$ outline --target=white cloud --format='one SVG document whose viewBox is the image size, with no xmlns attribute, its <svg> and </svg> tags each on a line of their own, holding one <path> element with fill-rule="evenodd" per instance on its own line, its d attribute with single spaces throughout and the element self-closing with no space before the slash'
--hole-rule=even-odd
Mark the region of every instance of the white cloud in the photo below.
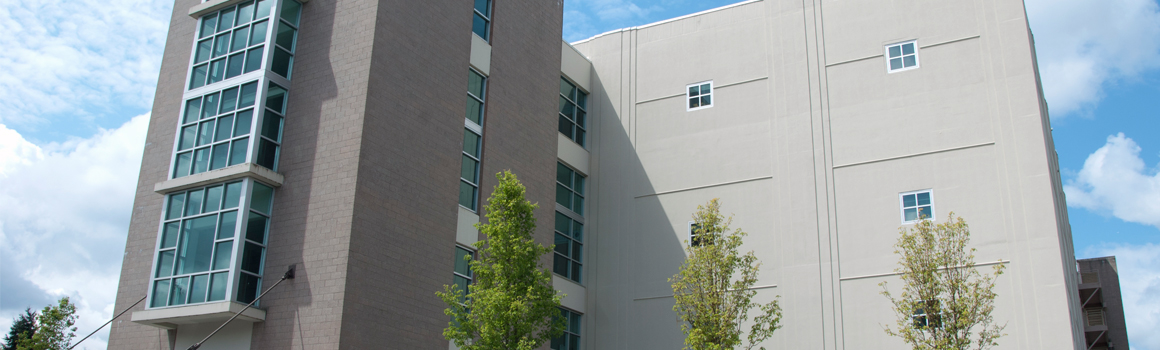
<svg viewBox="0 0 1160 350">
<path fill-rule="evenodd" d="M 0 329 L 6 329 L 14 316 L 25 307 L 42 308 L 45 301 L 69 295 L 78 308 L 78 339 L 111 318 L 122 258 L 149 118 L 148 114 L 135 117 L 117 129 L 101 130 L 90 138 L 38 146 L 29 142 L 18 133 L 0 123 L 0 197 L 0 262 L 4 275 L 0 290 L 5 300 L 0 305 Z M 107 328 L 94 339 L 87 340 L 82 348 L 103 349 L 108 333 Z"/>
<path fill-rule="evenodd" d="M 1043 87 L 1054 118 L 1092 109 L 1102 97 L 1102 89 L 1109 84 L 1132 78 L 1139 72 L 1160 67 L 1160 6 L 1153 0 L 1026 0 L 1029 21 L 1034 32 Z"/>
<path fill-rule="evenodd" d="M 137 111 L 148 109 L 152 101 L 173 2 L 166 0 L 67 0 L 63 1 L 0 1 L 0 46 L 0 100 L 0 123 L 26 130 L 43 127 L 56 122 L 91 122 L 109 115 L 118 118 L 126 116 L 118 113 L 127 108 Z"/>
<path fill-rule="evenodd" d="M 1140 156 L 1141 148 L 1131 139 L 1122 133 L 1108 137 L 1106 144 L 1088 157 L 1076 178 L 1064 186 L 1068 205 L 1103 213 L 1108 213 L 1125 221 L 1160 227 L 1160 173 L 1154 168 L 1149 170 Z"/>
<path fill-rule="evenodd" d="M 636 3 L 642 1 L 624 0 L 570 0 L 565 3 L 563 32 L 566 40 L 575 41 L 593 36 L 605 31 L 637 25 L 647 22 L 650 15 L 664 10 L 661 6 L 655 4 L 642 7 Z"/>
<path fill-rule="evenodd" d="M 1128 331 L 1128 336 L 1131 349 L 1138 350 L 1160 350 L 1160 245 L 1150 243 L 1143 245 L 1110 245 L 1089 249 L 1090 256 L 1115 256 Z"/>
</svg>

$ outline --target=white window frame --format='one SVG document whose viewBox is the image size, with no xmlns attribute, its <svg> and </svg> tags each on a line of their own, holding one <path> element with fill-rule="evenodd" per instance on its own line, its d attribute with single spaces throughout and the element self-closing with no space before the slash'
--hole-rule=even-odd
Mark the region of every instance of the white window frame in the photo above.
<svg viewBox="0 0 1160 350">
<path fill-rule="evenodd" d="M 917 39 L 906 41 L 884 45 L 884 60 L 888 74 L 911 70 L 919 68 L 921 66 L 919 56 L 919 46 L 917 43 Z M 915 59 L 915 65 L 910 67 L 904 67 L 897 69 L 891 69 L 890 62 L 892 58 L 890 55 L 890 49 L 893 47 L 899 47 L 901 53 L 901 45 L 911 44 L 914 45 L 914 51 L 913 55 Z M 898 58 L 904 58 L 910 55 L 903 54 Z M 905 59 L 904 64 L 905 66 Z"/>
<path fill-rule="evenodd" d="M 700 246 L 700 244 L 694 244 L 694 228 L 697 224 L 696 221 L 689 221 L 687 227 L 687 236 L 686 234 L 688 244 L 690 247 L 695 246 Z"/>
<path fill-rule="evenodd" d="M 692 111 L 711 108 L 716 104 L 715 92 L 716 88 L 714 84 L 713 80 L 710 80 L 686 85 L 684 102 L 687 111 Z M 710 101 L 709 105 L 700 105 L 697 107 L 690 107 L 689 100 L 695 97 L 691 97 L 688 89 L 696 86 L 700 86 L 708 83 L 710 92 L 706 94 L 697 94 L 696 99 L 707 95 L 710 97 Z"/>
<path fill-rule="evenodd" d="M 898 197 L 900 208 L 900 219 L 903 224 L 912 224 L 924 220 L 932 220 L 935 216 L 935 207 L 934 203 L 935 201 L 933 193 L 933 189 L 928 188 L 928 189 L 899 193 Z M 930 213 L 927 213 L 927 219 L 912 220 L 908 221 L 905 215 L 905 210 L 909 208 L 915 208 L 924 206 L 926 205 L 917 205 L 913 207 L 909 207 L 905 206 L 904 197 L 908 195 L 915 195 L 921 193 L 928 193 L 930 197 L 930 201 L 929 205 L 930 209 Z"/>
</svg>

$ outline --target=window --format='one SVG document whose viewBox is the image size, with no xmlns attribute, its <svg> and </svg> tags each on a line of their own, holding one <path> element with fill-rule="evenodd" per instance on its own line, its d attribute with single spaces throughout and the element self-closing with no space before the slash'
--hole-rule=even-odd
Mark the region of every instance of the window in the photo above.
<svg viewBox="0 0 1160 350">
<path fill-rule="evenodd" d="M 711 241 L 707 240 L 706 233 L 702 229 L 702 225 L 693 221 L 689 221 L 689 238 L 688 242 L 691 246 L 696 247 L 705 244 L 711 243 Z"/>
<path fill-rule="evenodd" d="M 916 40 L 902 43 L 890 45 L 886 46 L 886 51 L 888 62 L 888 72 L 890 73 L 917 68 L 919 64 L 916 48 Z"/>
<path fill-rule="evenodd" d="M 585 146 L 586 124 L 586 108 L 587 94 L 579 89 L 565 78 L 561 77 L 560 86 L 560 92 L 559 131 L 567 137 L 583 147 Z"/>
<path fill-rule="evenodd" d="M 566 309 L 560 308 L 561 313 L 560 317 L 564 319 L 565 327 L 565 332 L 551 341 L 550 349 L 557 350 L 580 350 L 581 315 Z"/>
<path fill-rule="evenodd" d="M 462 295 L 466 296 L 473 280 L 473 275 L 470 266 L 470 260 L 474 259 L 474 251 L 458 246 L 456 246 L 456 252 L 455 257 L 453 282 L 464 294 Z M 465 304 L 465 300 L 460 300 L 460 304 Z"/>
<path fill-rule="evenodd" d="M 253 302 L 260 284 L 273 191 L 271 187 L 247 179 L 169 194 L 166 199 L 151 278 L 149 307 L 163 307 L 226 300 L 232 289 L 237 291 L 236 300 L 243 303 Z M 248 203 L 250 210 L 240 209 Z"/>
<path fill-rule="evenodd" d="M 579 215 L 583 215 L 584 195 L 584 187 L 585 177 L 563 164 L 558 162 L 557 172 L 556 201 L 557 203 Z"/>
<path fill-rule="evenodd" d="M 491 0 L 474 0 L 474 14 L 472 28 L 473 33 L 474 33 L 486 41 L 489 41 L 489 36 L 491 17 L 491 11 L 492 7 Z"/>
<path fill-rule="evenodd" d="M 261 68 L 269 23 L 268 17 L 275 0 L 246 1 L 235 6 L 231 6 L 216 13 L 201 17 L 191 67 L 189 89 L 193 89 L 257 70 Z"/>
<path fill-rule="evenodd" d="M 253 122 L 258 83 L 251 82 L 193 98 L 186 101 L 177 136 L 172 174 L 173 179 L 246 162 Z"/>
<path fill-rule="evenodd" d="M 688 92 L 687 96 L 688 100 L 687 110 L 690 111 L 712 107 L 713 82 L 711 81 L 693 84 L 687 86 Z"/>
<path fill-rule="evenodd" d="M 461 180 L 459 186 L 459 204 L 473 211 L 477 211 L 479 181 L 480 173 L 482 141 L 482 122 L 484 115 L 484 96 L 486 85 L 486 77 L 473 70 L 469 69 L 469 81 L 462 156 L 461 173 Z"/>
<path fill-rule="evenodd" d="M 261 129 L 257 139 L 257 150 L 254 163 L 276 171 L 278 162 L 278 155 L 281 143 L 283 120 L 283 115 L 286 111 L 287 97 L 287 89 L 270 82 L 266 94 L 266 101 Z"/>
<path fill-rule="evenodd" d="M 273 51 L 273 56 L 270 67 L 271 71 L 287 79 L 291 79 L 291 71 L 295 49 L 301 6 L 296 0 L 283 0 L 278 23 L 278 27 L 274 40 Z"/>
<path fill-rule="evenodd" d="M 905 193 L 900 194 L 903 224 L 907 224 L 926 219 L 933 218 L 934 214 L 932 200 L 932 189 L 918 191 Z"/>
<path fill-rule="evenodd" d="M 921 301 L 915 301 L 912 316 L 912 320 L 915 328 L 923 329 L 924 328 L 942 328 L 942 323 L 941 302 L 937 299 Z"/>
<path fill-rule="evenodd" d="M 555 214 L 555 228 L 553 272 L 581 284 L 582 268 L 583 244 L 583 224 L 578 221 L 558 211 Z"/>
</svg>

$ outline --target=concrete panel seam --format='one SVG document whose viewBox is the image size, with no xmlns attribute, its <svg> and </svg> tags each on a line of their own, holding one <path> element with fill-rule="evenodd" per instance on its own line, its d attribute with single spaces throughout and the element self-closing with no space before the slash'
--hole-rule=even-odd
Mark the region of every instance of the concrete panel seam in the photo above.
<svg viewBox="0 0 1160 350">
<path fill-rule="evenodd" d="M 864 275 L 846 277 L 841 277 L 839 280 L 844 282 L 845 281 L 861 279 L 878 277 L 882 277 L 896 275 L 900 275 L 902 272 L 893 272 L 889 273 L 885 273 Z M 1000 259 L 1000 260 L 991 262 L 987 262 L 975 264 L 974 266 L 987 266 L 999 264 L 1006 264 L 1010 263 L 1010 260 L 1006 260 Z M 954 268 L 965 267 L 963 266 L 955 266 Z"/>
<path fill-rule="evenodd" d="M 924 49 L 942 45 L 973 39 L 979 38 L 982 36 L 980 35 L 971 36 L 942 42 L 932 44 L 924 45 L 920 46 L 920 49 Z"/>
<path fill-rule="evenodd" d="M 885 54 L 876 54 L 867 56 L 853 59 L 851 59 L 827 64 L 825 67 L 829 68 L 830 67 L 850 63 L 871 59 L 881 57 Z M 947 44 L 968 40 L 972 39 L 981 38 L 980 34 L 972 36 L 956 39 L 941 42 L 937 43 L 920 46 L 920 49 L 924 49 Z"/>
<path fill-rule="evenodd" d="M 926 155 L 934 154 L 967 149 L 986 146 L 991 146 L 996 143 L 992 141 L 983 143 L 965 146 L 955 147 L 932 151 L 916 153 L 907 155 L 884 158 L 873 160 L 851 163 L 834 166 L 833 169 L 837 169 L 841 168 L 874 163 L 895 160 L 916 157 Z"/>
<path fill-rule="evenodd" d="M 717 85 L 716 89 L 738 85 L 768 79 L 768 75 L 764 77 L 755 78 L 731 83 Z M 685 93 L 679 93 L 677 94 L 664 96 L 641 101 L 636 102 L 637 105 L 645 103 L 652 102 L 675 97 L 685 96 Z"/>
<path fill-rule="evenodd" d="M 634 298 L 633 301 L 638 301 L 654 299 L 670 298 L 674 295 L 662 295 L 660 296 L 655 296 L 638 298 Z M 775 288 L 778 286 L 775 284 L 768 285 L 756 286 L 748 288 L 746 290 L 757 290 Z"/>
<path fill-rule="evenodd" d="M 657 193 L 641 195 L 634 197 L 636 199 L 652 196 L 656 196 L 681 192 L 714 187 L 736 184 L 754 181 L 772 179 L 772 175 L 768 176 L 765 176 L 719 183 L 701 186 L 692 187 L 673 190 L 657 192 Z"/>
</svg>

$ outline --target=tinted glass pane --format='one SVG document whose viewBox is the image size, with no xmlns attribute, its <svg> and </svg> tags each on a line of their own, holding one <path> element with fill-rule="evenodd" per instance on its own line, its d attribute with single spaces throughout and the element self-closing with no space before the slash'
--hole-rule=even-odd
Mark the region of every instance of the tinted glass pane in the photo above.
<svg viewBox="0 0 1160 350">
<path fill-rule="evenodd" d="M 170 285 L 170 280 L 163 280 L 161 281 L 156 281 L 154 284 L 154 288 L 151 303 L 151 307 L 159 307 L 167 305 L 168 294 Z"/>
<path fill-rule="evenodd" d="M 242 74 L 244 65 L 244 53 L 236 53 L 238 54 L 231 55 L 228 59 L 225 78 L 228 79 Z"/>
<path fill-rule="evenodd" d="M 568 102 L 562 98 L 561 104 L 560 113 L 569 118 L 570 119 L 574 118 L 575 106 L 570 102 Z"/>
<path fill-rule="evenodd" d="M 900 58 L 890 59 L 890 69 L 893 70 L 899 69 L 903 68 L 902 59 Z"/>
<path fill-rule="evenodd" d="M 561 213 L 557 212 L 555 214 L 555 230 L 562 233 L 566 235 L 570 233 L 570 229 L 572 220 L 566 216 Z"/>
<path fill-rule="evenodd" d="M 250 27 L 243 27 L 238 29 L 233 32 L 233 36 L 231 40 L 231 44 L 230 49 L 231 52 L 240 50 L 246 47 L 248 43 L 248 36 Z"/>
<path fill-rule="evenodd" d="M 578 195 L 573 196 L 573 207 L 569 208 L 571 209 L 578 214 L 583 215 L 584 203 L 584 198 Z"/>
<path fill-rule="evenodd" d="M 219 33 L 233 27 L 234 23 L 234 16 L 235 12 L 233 9 L 229 9 L 221 12 L 218 28 Z"/>
<path fill-rule="evenodd" d="M 470 251 L 462 248 L 456 247 L 455 272 L 462 274 L 466 276 L 471 276 L 470 266 L 469 262 L 472 255 Z"/>
<path fill-rule="evenodd" d="M 199 119 L 200 115 L 201 99 L 200 97 L 194 99 L 188 100 L 186 104 L 186 108 L 183 123 L 190 123 Z"/>
<path fill-rule="evenodd" d="M 480 117 L 482 110 L 482 104 L 477 100 L 473 98 L 469 97 L 467 98 L 466 119 L 467 119 L 477 124 L 477 125 L 481 125 Z"/>
<path fill-rule="evenodd" d="M 271 8 L 273 4 L 273 0 L 261 0 L 257 2 L 255 14 L 255 18 L 258 19 L 263 18 L 269 15 Z"/>
<path fill-rule="evenodd" d="M 558 233 L 554 235 L 554 251 L 564 256 L 568 256 L 571 249 L 570 246 L 571 240 L 567 237 Z"/>
<path fill-rule="evenodd" d="M 216 273 L 211 275 L 211 281 L 209 291 L 209 301 L 217 301 L 224 300 L 226 292 L 228 277 L 228 272 L 223 272 L 221 273 Z"/>
<path fill-rule="evenodd" d="M 930 193 L 928 192 L 924 192 L 922 193 L 917 193 L 915 196 L 917 200 L 917 205 L 929 205 L 930 203 Z"/>
<path fill-rule="evenodd" d="M 212 47 L 212 39 L 206 39 L 198 43 L 196 51 L 194 56 L 195 58 L 195 64 L 203 62 L 207 60 L 211 57 Z"/>
<path fill-rule="evenodd" d="M 182 278 L 174 279 L 173 285 L 170 294 L 169 305 L 184 305 L 187 297 L 188 289 L 188 284 L 189 280 L 187 276 L 186 278 Z"/>
<path fill-rule="evenodd" d="M 572 186 L 572 181 L 571 181 L 573 173 L 570 168 L 567 167 L 561 163 L 557 163 L 557 174 L 556 181 L 563 184 L 567 186 Z"/>
<path fill-rule="evenodd" d="M 260 283 L 260 278 L 252 275 L 241 273 L 238 283 L 236 301 L 243 303 L 249 303 L 255 300 L 257 296 Z"/>
<path fill-rule="evenodd" d="M 486 41 L 488 39 L 487 34 L 488 21 L 482 17 L 478 14 L 474 14 L 473 19 L 473 24 L 472 31 Z"/>
<path fill-rule="evenodd" d="M 271 83 L 268 88 L 267 94 L 266 107 L 280 114 L 284 112 L 283 107 L 284 109 L 286 94 L 286 90 L 278 85 Z"/>
<path fill-rule="evenodd" d="M 565 79 L 561 77 L 560 84 L 560 94 L 565 97 L 569 100 L 573 100 L 574 102 L 576 90 L 575 86 Z"/>
<path fill-rule="evenodd" d="M 204 302 L 205 300 L 209 282 L 209 274 L 201 275 L 193 276 L 190 289 L 189 303 L 197 303 Z"/>
<path fill-rule="evenodd" d="M 257 82 L 251 82 L 253 83 L 248 83 L 241 86 L 239 98 L 238 107 L 240 109 L 252 106 L 255 102 L 256 92 L 257 86 Z"/>
<path fill-rule="evenodd" d="M 901 47 L 899 46 L 891 46 L 893 47 L 889 47 L 889 58 L 895 58 L 901 56 Z"/>
<path fill-rule="evenodd" d="M 233 237 L 236 226 L 237 211 L 231 211 L 220 214 L 220 217 L 216 239 L 224 239 Z"/>
<path fill-rule="evenodd" d="M 267 21 L 258 22 L 251 26 L 251 35 L 247 46 L 252 46 L 257 44 L 263 42 L 266 38 L 268 23 Z"/>
<path fill-rule="evenodd" d="M 184 221 L 184 231 L 181 238 L 177 257 L 178 273 L 182 274 L 208 271 L 210 267 L 215 230 L 217 224 L 216 215 L 208 216 Z"/>
<path fill-rule="evenodd" d="M 568 335 L 569 337 L 569 350 L 581 350 L 580 343 L 579 345 L 579 340 L 580 340 L 578 335 Z"/>
<path fill-rule="evenodd" d="M 914 43 L 906 43 L 908 44 L 904 44 L 901 46 L 903 55 L 909 55 L 914 53 L 915 52 L 914 47 Z"/>
<path fill-rule="evenodd" d="M 562 115 L 559 115 L 558 120 L 558 131 L 565 136 L 572 140 L 573 137 L 573 125 L 571 120 Z"/>
<path fill-rule="evenodd" d="M 453 278 L 453 283 L 458 286 L 458 290 L 465 292 L 461 295 L 465 295 L 467 294 L 470 282 L 469 280 L 456 274 Z M 461 298 L 458 302 L 463 303 L 465 298 Z"/>
<path fill-rule="evenodd" d="M 179 235 L 180 227 L 180 222 L 173 222 L 165 224 L 163 231 L 162 238 L 160 248 L 164 249 L 166 248 L 170 248 L 175 246 Z"/>
<path fill-rule="evenodd" d="M 233 165 L 240 164 L 246 161 L 247 152 L 248 146 L 248 138 L 244 138 L 242 139 L 233 141 L 231 147 L 229 165 Z"/>
<path fill-rule="evenodd" d="M 279 22 L 278 30 L 276 35 L 275 42 L 278 45 L 292 52 L 296 49 L 294 47 L 296 30 L 285 23 Z"/>
<path fill-rule="evenodd" d="M 301 4 L 294 0 L 284 0 L 282 4 L 282 8 L 280 16 L 282 19 L 296 26 L 298 23 Z"/>
<path fill-rule="evenodd" d="M 190 216 L 200 214 L 201 212 L 203 200 L 204 190 L 198 189 L 200 190 L 191 191 L 187 193 L 187 199 L 184 216 Z"/>
<path fill-rule="evenodd" d="M 577 127 L 576 133 L 572 139 L 578 144 L 582 147 L 586 146 L 585 145 L 585 135 L 586 133 L 582 130 L 578 128 Z"/>
<path fill-rule="evenodd" d="M 586 109 L 587 107 L 587 100 L 588 94 L 585 93 L 581 91 L 578 91 L 577 104 L 579 108 Z"/>
<path fill-rule="evenodd" d="M 553 267 L 553 273 L 559 274 L 563 276 L 567 276 L 569 271 L 569 265 L 570 261 L 565 257 L 558 254 L 554 254 Z"/>
<path fill-rule="evenodd" d="M 703 94 L 709 94 L 712 92 L 710 84 L 707 83 L 705 84 L 700 85 L 700 93 Z"/>
<path fill-rule="evenodd" d="M 229 51 L 230 35 L 226 34 L 215 37 L 213 51 L 213 57 L 219 57 L 224 55 L 228 53 Z"/>
<path fill-rule="evenodd" d="M 235 208 L 239 205 L 239 201 L 241 192 L 242 182 L 234 182 L 226 185 L 224 198 L 223 209 Z"/>
<path fill-rule="evenodd" d="M 229 149 L 229 143 L 226 143 L 213 146 L 210 165 L 209 170 L 215 170 L 220 169 L 226 167 L 228 163 Z"/>
<path fill-rule="evenodd" d="M 276 49 L 274 52 L 274 56 L 271 65 L 271 71 L 280 75 L 290 80 L 290 71 L 292 63 L 292 57 L 289 53 L 282 49 Z"/>
<path fill-rule="evenodd" d="M 572 193 L 566 188 L 562 186 L 564 185 L 557 184 L 556 195 L 556 202 L 564 206 L 565 208 L 572 209 L 571 205 L 571 201 Z"/>
<path fill-rule="evenodd" d="M 488 0 L 474 0 L 474 8 L 481 13 L 486 16 L 490 16 L 490 5 L 489 7 L 490 1 Z"/>
<path fill-rule="evenodd" d="M 470 184 L 465 182 L 461 181 L 459 191 L 459 204 L 463 206 L 472 210 L 475 210 L 475 202 L 476 204 L 475 196 L 475 192 L 476 188 Z"/>
<path fill-rule="evenodd" d="M 197 141 L 197 145 L 200 146 L 212 143 L 215 123 L 213 119 L 200 124 L 199 129 Z"/>
<path fill-rule="evenodd" d="M 572 249 L 570 255 L 572 259 L 578 262 L 581 261 L 583 245 L 578 242 L 572 242 Z"/>
<path fill-rule="evenodd" d="M 918 219 L 917 210 L 917 209 L 912 208 L 910 209 L 905 209 L 904 212 L 904 216 L 906 221 L 913 221 Z"/>
<path fill-rule="evenodd" d="M 204 207 L 203 212 L 208 212 L 215 211 L 219 209 L 223 191 L 223 186 L 214 186 L 206 189 L 206 193 L 204 203 Z"/>
<path fill-rule="evenodd" d="M 244 69 L 245 73 L 251 72 L 260 69 L 263 57 L 263 47 L 258 47 L 248 51 Z"/>
<path fill-rule="evenodd" d="M 254 3 L 252 2 L 247 2 L 247 3 L 240 5 L 239 9 L 237 13 L 237 23 L 242 24 L 249 22 L 253 19 Z"/>
<path fill-rule="evenodd" d="M 243 250 L 241 266 L 242 270 L 254 273 L 261 273 L 262 255 L 264 248 L 254 243 L 246 242 Z"/>
<path fill-rule="evenodd" d="M 472 70 L 469 70 L 469 84 L 468 91 L 476 97 L 483 98 L 483 94 L 484 84 L 485 78 L 481 75 Z"/>
<path fill-rule="evenodd" d="M 922 207 L 918 207 L 918 211 L 919 211 L 917 215 L 920 217 L 927 218 L 931 218 L 933 213 L 931 207 L 929 206 L 920 206 Z"/>
<path fill-rule="evenodd" d="M 577 110 L 576 113 L 574 120 L 575 120 L 577 125 L 582 128 L 586 126 L 586 112 L 585 112 L 581 110 Z"/>
<path fill-rule="evenodd" d="M 210 15 L 202 17 L 200 35 L 199 37 L 204 37 L 215 32 L 217 16 L 215 15 Z"/>
<path fill-rule="evenodd" d="M 178 150 L 180 151 L 188 149 L 196 145 L 197 125 L 192 125 L 182 128 L 179 144 Z"/>
<path fill-rule="evenodd" d="M 248 218 L 245 238 L 256 242 L 263 243 L 266 235 L 266 231 L 269 219 L 260 214 L 250 212 Z"/>
<path fill-rule="evenodd" d="M 903 63 L 904 67 L 913 67 L 917 65 L 916 60 L 916 56 L 905 56 L 903 59 Z"/>
<path fill-rule="evenodd" d="M 276 165 L 278 146 L 272 142 L 264 139 L 258 139 L 258 148 L 255 163 L 271 170 L 277 170 Z"/>
<path fill-rule="evenodd" d="M 231 138 L 232 134 L 233 120 L 233 116 L 225 116 L 227 117 L 220 118 L 217 123 L 217 128 L 215 132 L 214 141 L 220 141 L 225 140 Z"/>
<path fill-rule="evenodd" d="M 688 96 L 691 97 L 698 96 L 699 94 L 699 86 L 690 86 L 688 92 Z"/>
<path fill-rule="evenodd" d="M 464 137 L 464 142 L 463 149 L 465 153 L 478 157 L 480 136 L 469 130 L 465 128 Z"/>
<path fill-rule="evenodd" d="M 266 115 L 263 119 L 263 125 L 261 133 L 262 135 L 275 141 L 281 141 L 280 139 L 282 127 L 282 117 L 267 111 Z"/>
<path fill-rule="evenodd" d="M 478 181 L 476 177 L 478 162 L 466 155 L 463 155 L 461 165 L 461 178 L 469 181 L 474 183 Z"/>
<path fill-rule="evenodd" d="M 573 178 L 574 178 L 573 186 L 572 190 L 578 194 L 583 195 L 585 188 L 585 184 L 586 178 L 579 174 L 575 174 Z"/>
<path fill-rule="evenodd" d="M 572 234 L 574 239 L 578 241 L 582 241 L 583 239 L 583 224 L 582 224 L 578 222 L 573 222 L 573 227 Z"/>
<path fill-rule="evenodd" d="M 233 136 L 235 137 L 244 135 L 249 134 L 252 122 L 252 116 L 253 110 L 247 110 L 245 111 L 239 112 L 236 116 L 237 119 L 235 123 L 234 131 Z M 245 96 L 243 94 L 243 99 Z"/>
<path fill-rule="evenodd" d="M 190 89 L 194 89 L 205 85 L 205 81 L 207 77 L 207 72 L 208 66 L 204 64 L 196 67 L 191 71 Z"/>
<path fill-rule="evenodd" d="M 219 59 L 221 60 L 214 61 L 210 63 L 210 67 L 209 78 L 206 84 L 214 83 L 220 81 L 224 78 L 226 59 Z"/>
<path fill-rule="evenodd" d="M 216 270 L 225 269 L 229 268 L 232 252 L 233 241 L 224 241 L 216 244 L 215 252 L 215 256 L 213 264 L 213 269 Z"/>
<path fill-rule="evenodd" d="M 251 203 L 251 208 L 260 212 L 269 214 L 271 210 L 274 191 L 270 186 L 255 182 L 253 184 Z"/>
<path fill-rule="evenodd" d="M 202 114 L 201 118 L 204 119 L 216 115 L 219 107 L 220 96 L 218 93 L 215 93 L 204 96 L 205 102 L 202 110 Z"/>
<path fill-rule="evenodd" d="M 192 172 L 193 174 L 204 172 L 208 170 L 209 162 L 209 148 L 204 148 L 194 152 L 194 159 Z"/>
<path fill-rule="evenodd" d="M 192 152 L 187 152 L 178 155 L 175 160 L 176 164 L 173 177 L 176 178 L 188 175 L 191 167 L 192 157 Z"/>
<path fill-rule="evenodd" d="M 695 108 L 700 106 L 700 99 L 698 98 L 690 98 L 689 101 L 689 108 Z"/>
<path fill-rule="evenodd" d="M 904 195 L 903 198 L 903 206 L 906 207 L 912 207 L 916 205 L 916 197 L 913 193 L 908 195 Z"/>
<path fill-rule="evenodd" d="M 159 254 L 157 271 L 155 273 L 155 277 L 164 277 L 171 276 L 173 270 L 174 256 L 175 252 L 172 250 L 164 251 Z"/>
<path fill-rule="evenodd" d="M 711 105 L 711 95 L 700 96 L 700 105 L 703 106 L 707 106 Z"/>
</svg>

